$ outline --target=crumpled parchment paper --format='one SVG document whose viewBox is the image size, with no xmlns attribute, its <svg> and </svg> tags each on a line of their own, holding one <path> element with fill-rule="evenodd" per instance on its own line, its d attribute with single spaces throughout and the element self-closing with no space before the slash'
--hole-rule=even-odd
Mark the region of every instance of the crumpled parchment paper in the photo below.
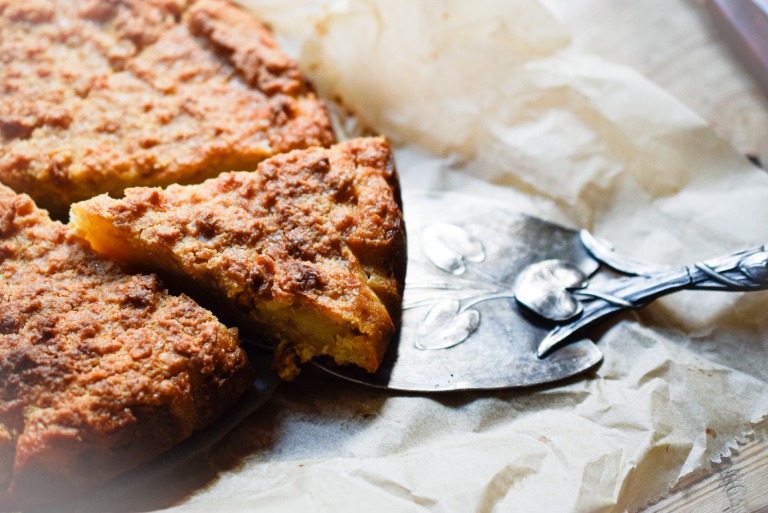
<svg viewBox="0 0 768 513">
<path fill-rule="evenodd" d="M 282 384 L 270 401 L 187 471 L 203 475 L 170 512 L 323 511 L 447 511 L 633 511 L 660 497 L 682 477 L 721 460 L 768 412 L 768 293 L 682 292 L 604 325 L 594 336 L 605 356 L 603 365 L 592 375 L 557 386 L 523 391 L 462 393 L 428 396 L 388 393 L 337 381 L 309 370 L 295 383 Z M 631 69 L 575 50 L 567 31 L 535 0 L 459 1 L 363 0 L 329 3 L 294 0 L 248 0 L 243 2 L 271 24 L 285 45 L 298 56 L 322 95 L 340 101 L 375 132 L 386 134 L 395 145 L 403 188 L 456 190 L 502 200 L 541 217 L 592 230 L 635 259 L 680 265 L 768 242 L 768 177 L 721 140 L 693 111 Z"/>
</svg>

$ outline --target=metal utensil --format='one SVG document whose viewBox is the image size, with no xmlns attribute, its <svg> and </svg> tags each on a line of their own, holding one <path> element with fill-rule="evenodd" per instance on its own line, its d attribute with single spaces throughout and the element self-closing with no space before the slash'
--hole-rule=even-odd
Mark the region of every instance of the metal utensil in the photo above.
<svg viewBox="0 0 768 513">
<path fill-rule="evenodd" d="M 681 267 L 648 265 L 623 257 L 585 231 L 577 231 L 519 213 L 499 203 L 458 193 L 407 193 L 404 202 L 409 241 L 408 267 L 401 328 L 378 372 L 370 374 L 358 369 L 319 364 L 321 368 L 343 378 L 381 388 L 420 392 L 527 387 L 559 381 L 583 373 L 600 362 L 603 354 L 591 340 L 580 337 L 590 326 L 622 310 L 642 307 L 661 296 L 684 288 L 741 291 L 768 288 L 768 253 L 764 246 Z M 602 265 L 629 277 L 616 278 L 597 272 Z"/>
<path fill-rule="evenodd" d="M 544 356 L 576 334 L 608 316 L 623 310 L 643 307 L 659 297 L 683 289 L 694 289 L 732 291 L 762 290 L 768 288 L 768 252 L 765 245 L 681 267 L 653 266 L 637 262 L 614 253 L 611 247 L 595 238 L 589 233 L 582 230 L 580 237 L 583 245 L 596 260 L 623 274 L 632 276 L 628 278 L 608 280 L 600 284 L 590 285 L 586 280 L 566 291 L 578 305 L 578 311 L 564 323 L 552 329 L 538 347 L 538 356 Z M 550 312 L 543 308 L 537 310 L 538 315 L 556 322 L 560 320 L 559 312 Z M 530 273 L 533 267 L 523 272 Z M 534 304 L 528 308 L 536 308 Z"/>
</svg>

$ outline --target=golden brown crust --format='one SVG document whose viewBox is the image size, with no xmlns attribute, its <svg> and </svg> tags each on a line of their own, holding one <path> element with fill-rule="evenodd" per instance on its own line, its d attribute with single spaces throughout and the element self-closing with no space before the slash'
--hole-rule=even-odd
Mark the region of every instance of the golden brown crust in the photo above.
<svg viewBox="0 0 768 513">
<path fill-rule="evenodd" d="M 128 189 L 122 201 L 103 196 L 72 205 L 71 222 L 98 250 L 127 262 L 157 267 L 177 276 L 189 277 L 202 289 L 228 301 L 240 314 L 240 320 L 278 342 L 277 366 L 284 378 L 296 374 L 295 360 L 304 361 L 318 354 L 329 354 L 340 363 L 354 363 L 373 372 L 378 367 L 398 321 L 405 271 L 405 236 L 397 178 L 389 145 L 381 137 L 349 141 L 328 149 L 314 148 L 275 156 L 262 163 L 256 172 L 227 173 L 199 185 Z"/>
<path fill-rule="evenodd" d="M 224 0 L 200 0 L 187 6 L 185 0 L 0 0 L 0 180 L 18 191 L 32 195 L 38 204 L 62 216 L 70 203 L 105 192 L 118 196 L 127 186 L 198 182 L 226 170 L 253 170 L 262 159 L 277 153 L 333 142 L 331 124 L 324 105 L 312 94 L 300 69 L 277 46 L 269 31 L 249 14 Z"/>
<path fill-rule="evenodd" d="M 86 242 L 36 208 L 29 197 L 0 188 L 0 503 L 7 505 L 46 500 L 77 493 L 154 457 L 212 421 L 238 398 L 252 380 L 252 370 L 234 332 L 188 298 L 169 296 L 155 276 L 124 274 L 117 265 L 92 251 Z"/>
</svg>

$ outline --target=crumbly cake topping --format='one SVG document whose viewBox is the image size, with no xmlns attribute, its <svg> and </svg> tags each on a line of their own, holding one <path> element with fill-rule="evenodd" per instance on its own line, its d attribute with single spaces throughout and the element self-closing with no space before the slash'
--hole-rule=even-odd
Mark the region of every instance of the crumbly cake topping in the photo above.
<svg viewBox="0 0 768 513">
<path fill-rule="evenodd" d="M 280 50 L 269 31 L 249 14 L 224 0 L 201 0 L 188 4 L 181 0 L 0 0 L 0 180 L 20 192 L 30 193 L 40 205 L 61 214 L 71 202 L 106 192 L 119 195 L 126 186 L 197 182 L 223 171 L 254 169 L 258 162 L 273 154 L 333 142 L 330 122 L 324 106 L 311 92 L 297 64 Z"/>
<path fill-rule="evenodd" d="M 189 298 L 169 296 L 155 276 L 126 274 L 114 263 L 95 253 L 83 240 L 36 208 L 31 199 L 0 186 L 0 498 L 41 497 L 72 493 L 150 459 L 213 420 L 240 395 L 251 379 L 250 367 L 233 330 L 229 330 Z"/>
</svg>

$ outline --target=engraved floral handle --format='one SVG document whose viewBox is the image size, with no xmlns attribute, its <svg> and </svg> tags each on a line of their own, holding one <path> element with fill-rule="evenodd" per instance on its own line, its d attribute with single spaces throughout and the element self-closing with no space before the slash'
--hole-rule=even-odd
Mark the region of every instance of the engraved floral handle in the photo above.
<svg viewBox="0 0 768 513">
<path fill-rule="evenodd" d="M 627 259 L 617 254 L 607 245 L 599 241 L 588 232 L 582 231 L 580 235 L 583 245 L 596 260 L 629 277 L 610 280 L 594 285 L 588 283 L 586 279 L 581 280 L 570 278 L 569 284 L 562 281 L 563 275 L 573 271 L 568 264 L 557 261 L 548 261 L 535 264 L 521 274 L 515 294 L 518 301 L 542 317 L 560 324 L 551 330 L 539 345 L 537 353 L 542 358 L 578 332 L 621 310 L 643 307 L 660 296 L 683 289 L 699 289 L 733 291 L 759 290 L 768 288 L 768 246 L 763 246 L 680 267 L 653 266 Z M 540 271 L 544 267 L 548 269 L 544 272 Z M 548 289 L 548 293 L 541 292 Z"/>
</svg>

